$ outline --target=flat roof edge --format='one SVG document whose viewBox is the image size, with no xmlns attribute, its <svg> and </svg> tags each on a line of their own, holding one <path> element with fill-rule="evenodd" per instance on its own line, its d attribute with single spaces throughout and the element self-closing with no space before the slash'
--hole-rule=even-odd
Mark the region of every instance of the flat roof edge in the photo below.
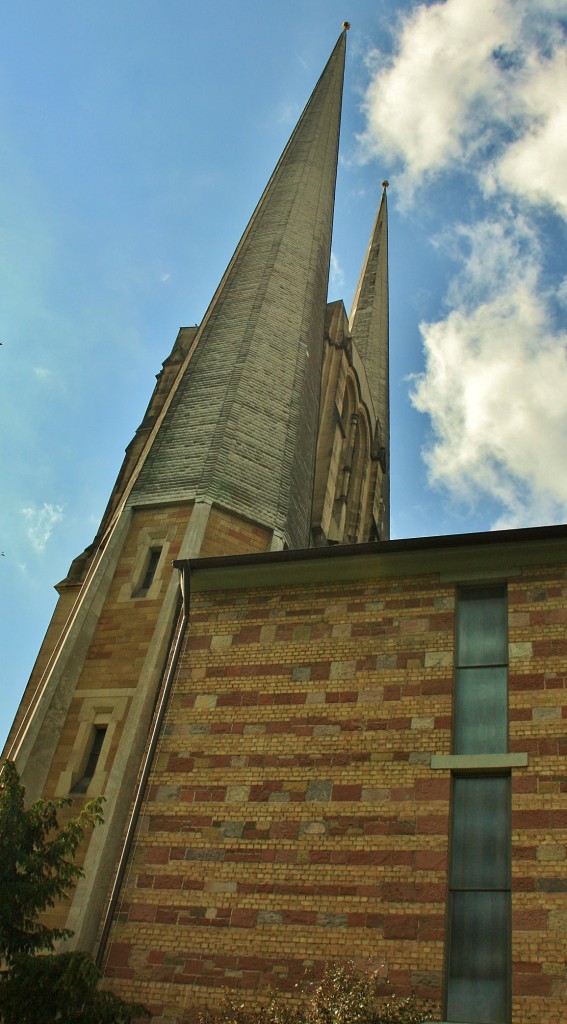
<svg viewBox="0 0 567 1024">
<path fill-rule="evenodd" d="M 252 566 L 335 559 L 347 559 L 355 556 L 372 555 L 388 556 L 399 553 L 511 544 L 542 542 L 550 540 L 567 540 L 567 523 L 549 526 L 423 537 L 342 545 L 334 545 L 301 549 L 292 549 L 220 556 L 211 556 L 173 560 L 173 566 L 179 569 L 188 568 L 191 573 L 209 569 Z"/>
</svg>

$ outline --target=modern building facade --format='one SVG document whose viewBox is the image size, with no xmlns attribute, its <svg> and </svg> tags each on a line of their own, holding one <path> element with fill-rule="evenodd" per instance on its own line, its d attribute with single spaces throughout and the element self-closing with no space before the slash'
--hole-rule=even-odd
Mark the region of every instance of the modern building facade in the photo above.
<svg viewBox="0 0 567 1024">
<path fill-rule="evenodd" d="M 227 986 L 252 1005 L 270 985 L 292 995 L 295 982 L 320 973 L 328 960 L 353 956 L 362 964 L 385 964 L 398 992 L 438 999 L 444 1020 L 472 1024 L 533 1024 L 565 1018 L 566 830 L 567 531 L 564 527 L 389 542 L 389 459 L 387 201 L 384 187 L 350 318 L 341 302 L 326 304 L 346 36 L 343 31 L 198 328 L 181 329 L 123 464 L 95 541 L 72 565 L 4 752 L 17 763 L 29 797 L 106 795 L 105 820 L 84 850 L 84 876 L 70 906 L 59 906 L 54 917 L 75 931 L 74 945 L 97 953 L 109 986 L 148 1005 L 158 1023 L 194 1021 L 198 1007 L 214 1004 Z"/>
</svg>

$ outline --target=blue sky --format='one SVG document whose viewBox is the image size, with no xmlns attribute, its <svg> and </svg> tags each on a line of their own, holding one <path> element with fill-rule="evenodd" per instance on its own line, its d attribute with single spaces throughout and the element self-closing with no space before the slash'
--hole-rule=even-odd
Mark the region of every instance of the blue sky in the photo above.
<svg viewBox="0 0 567 1024">
<path fill-rule="evenodd" d="M 181 326 L 199 322 L 264 185 L 347 17 L 350 21 L 330 294 L 350 306 L 384 177 L 389 178 L 393 535 L 403 537 L 559 522 L 567 519 L 567 238 L 567 0 L 443 0 L 428 3 L 315 0 L 208 0 L 116 0 L 111 4 L 4 0 L 2 21 L 3 61 L 0 68 L 1 404 L 0 614 L 3 685 L 0 733 L 9 727 L 56 600 L 53 585 L 93 537 L 127 445 L 143 413 L 157 373 Z"/>
</svg>

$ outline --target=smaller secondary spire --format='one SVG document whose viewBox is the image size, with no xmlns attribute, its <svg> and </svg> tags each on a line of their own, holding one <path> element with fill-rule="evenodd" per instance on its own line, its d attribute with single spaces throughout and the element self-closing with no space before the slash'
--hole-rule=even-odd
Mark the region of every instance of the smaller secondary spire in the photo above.
<svg viewBox="0 0 567 1024">
<path fill-rule="evenodd" d="M 352 339 L 365 367 L 376 420 L 375 448 L 384 453 L 381 497 L 384 507 L 384 531 L 381 540 L 389 536 L 389 421 L 388 318 L 388 251 L 387 194 L 388 182 L 384 179 L 378 211 L 357 288 L 349 322 Z"/>
</svg>

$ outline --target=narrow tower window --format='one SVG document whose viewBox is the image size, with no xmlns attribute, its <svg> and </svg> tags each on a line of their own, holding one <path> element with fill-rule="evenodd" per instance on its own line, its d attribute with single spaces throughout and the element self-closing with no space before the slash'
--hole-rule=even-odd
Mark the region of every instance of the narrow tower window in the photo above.
<svg viewBox="0 0 567 1024">
<path fill-rule="evenodd" d="M 94 729 L 90 751 L 87 758 L 83 775 L 74 785 L 71 792 L 78 794 L 85 794 L 94 776 L 103 745 L 107 730 L 107 725 L 100 726 L 96 725 Z"/>
<path fill-rule="evenodd" d="M 162 552 L 162 547 L 152 547 L 149 551 L 148 558 L 142 579 L 139 587 L 133 595 L 136 598 L 146 596 L 154 580 L 161 556 Z"/>
</svg>

